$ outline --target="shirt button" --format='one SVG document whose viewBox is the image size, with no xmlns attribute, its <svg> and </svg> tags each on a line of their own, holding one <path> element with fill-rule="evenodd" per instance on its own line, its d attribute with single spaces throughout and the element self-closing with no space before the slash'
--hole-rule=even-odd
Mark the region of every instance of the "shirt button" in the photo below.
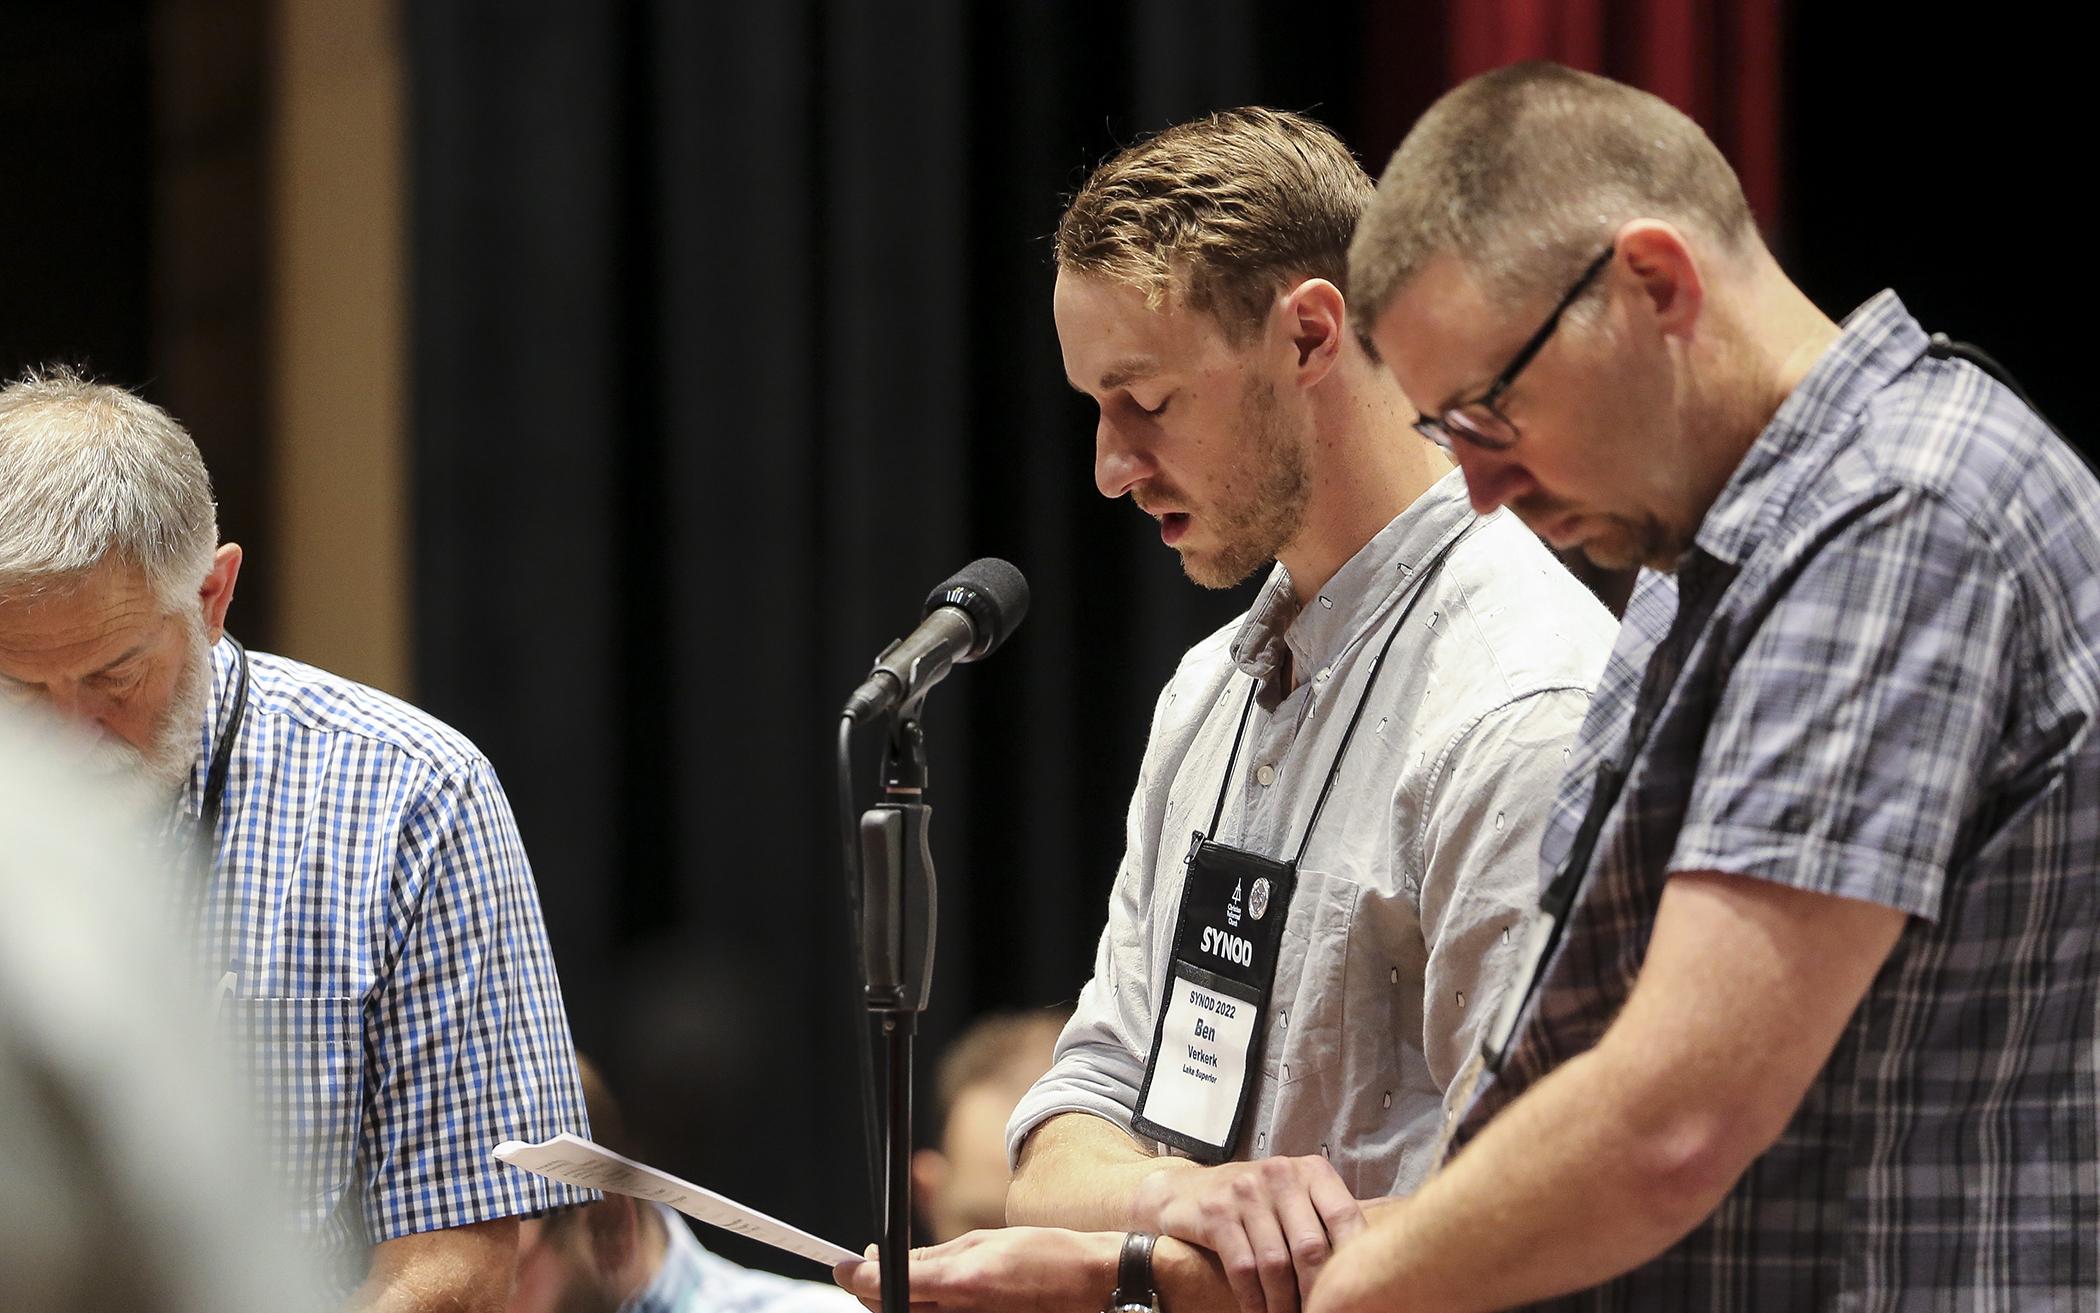
<svg viewBox="0 0 2100 1313">
<path fill-rule="evenodd" d="M 1331 675 L 1331 668 L 1323 668 L 1315 676 L 1316 682 L 1324 683 L 1328 681 Z"/>
<path fill-rule="evenodd" d="M 1269 764 L 1261 764 L 1255 772 L 1257 782 L 1264 787 L 1272 785 L 1276 777 L 1276 772 L 1273 766 Z"/>
</svg>

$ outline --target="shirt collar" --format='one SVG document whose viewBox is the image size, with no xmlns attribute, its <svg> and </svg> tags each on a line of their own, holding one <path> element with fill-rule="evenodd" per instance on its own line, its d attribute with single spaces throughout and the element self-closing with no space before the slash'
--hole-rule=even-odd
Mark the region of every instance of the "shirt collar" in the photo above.
<svg viewBox="0 0 2100 1313">
<path fill-rule="evenodd" d="M 1724 563 L 1738 566 L 1778 522 L 1795 494 L 1815 470 L 1822 468 L 1854 417 L 1873 396 L 1925 354 L 1930 340 L 1893 291 L 1883 290 L 1848 316 L 1840 333 L 1786 399 L 1746 453 L 1702 521 L 1694 545 Z"/>
<path fill-rule="evenodd" d="M 1286 666 L 1286 653 L 1301 671 L 1328 667 L 1380 618 L 1387 606 L 1415 583 L 1450 542 L 1476 522 L 1461 471 L 1452 470 L 1391 521 L 1337 571 L 1310 605 L 1299 608 L 1287 568 L 1277 564 L 1233 641 L 1231 655 L 1239 669 L 1263 682 Z"/>
</svg>

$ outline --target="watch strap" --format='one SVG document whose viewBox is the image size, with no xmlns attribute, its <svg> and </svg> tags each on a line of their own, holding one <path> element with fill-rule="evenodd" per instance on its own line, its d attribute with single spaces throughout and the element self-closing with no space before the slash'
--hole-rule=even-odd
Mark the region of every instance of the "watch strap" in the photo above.
<svg viewBox="0 0 2100 1313">
<path fill-rule="evenodd" d="M 1153 1253 L 1157 1237 L 1152 1233 L 1134 1231 L 1127 1234 L 1119 1257 L 1117 1286 L 1110 1300 L 1111 1313 L 1127 1313 L 1131 1310 L 1142 1310 L 1151 1313 L 1159 1308 L 1153 1269 Z"/>
</svg>

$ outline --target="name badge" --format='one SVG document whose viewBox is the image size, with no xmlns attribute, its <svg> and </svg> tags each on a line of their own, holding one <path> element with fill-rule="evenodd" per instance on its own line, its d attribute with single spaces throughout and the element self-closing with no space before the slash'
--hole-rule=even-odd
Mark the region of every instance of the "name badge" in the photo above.
<svg viewBox="0 0 2100 1313">
<path fill-rule="evenodd" d="M 1217 1163 L 1230 1157 L 1241 1133 L 1252 1087 L 1248 1073 L 1257 1069 L 1283 926 L 1295 888 L 1296 866 L 1209 841 L 1200 833 L 1194 834 L 1163 999 L 1133 1123 L 1134 1131 L 1182 1150 L 1201 1163 Z"/>
</svg>

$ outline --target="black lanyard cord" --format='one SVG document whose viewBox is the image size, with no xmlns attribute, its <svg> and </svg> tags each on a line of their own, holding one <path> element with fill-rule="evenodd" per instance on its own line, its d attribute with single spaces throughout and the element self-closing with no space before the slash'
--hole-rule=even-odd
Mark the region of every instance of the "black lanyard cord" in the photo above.
<svg viewBox="0 0 2100 1313">
<path fill-rule="evenodd" d="M 2100 469 L 2084 447 L 2071 441 L 2041 410 L 2009 370 L 1983 349 L 1972 344 L 1951 339 L 1945 333 L 1934 333 L 1929 338 L 1928 355 L 1936 359 L 1959 359 L 1976 367 L 2008 390 L 2046 427 L 2069 447 L 2095 476 L 2100 478 Z"/>
<path fill-rule="evenodd" d="M 1250 676 L 1250 684 L 1239 720 L 1210 823 L 1205 836 L 1214 838 L 1220 823 L 1233 772 L 1249 721 L 1260 681 Z"/>
<path fill-rule="evenodd" d="M 1424 570 L 1418 574 L 1400 616 L 1384 640 L 1366 677 L 1365 684 L 1333 758 L 1292 864 L 1294 868 L 1303 861 L 1315 829 L 1334 788 L 1346 754 L 1370 701 L 1370 696 L 1386 664 L 1391 648 L 1449 553 L 1481 523 L 1477 519 L 1468 524 L 1441 547 Z M 1228 759 L 1207 837 L 1215 838 L 1260 680 L 1253 678 Z"/>
<path fill-rule="evenodd" d="M 249 659 L 244 647 L 229 635 L 226 640 L 233 648 L 236 658 L 236 678 L 234 700 L 225 726 L 218 738 L 207 774 L 200 810 L 200 828 L 207 847 L 214 843 L 234 748 L 243 724 L 249 694 L 250 674 Z"/>
</svg>

